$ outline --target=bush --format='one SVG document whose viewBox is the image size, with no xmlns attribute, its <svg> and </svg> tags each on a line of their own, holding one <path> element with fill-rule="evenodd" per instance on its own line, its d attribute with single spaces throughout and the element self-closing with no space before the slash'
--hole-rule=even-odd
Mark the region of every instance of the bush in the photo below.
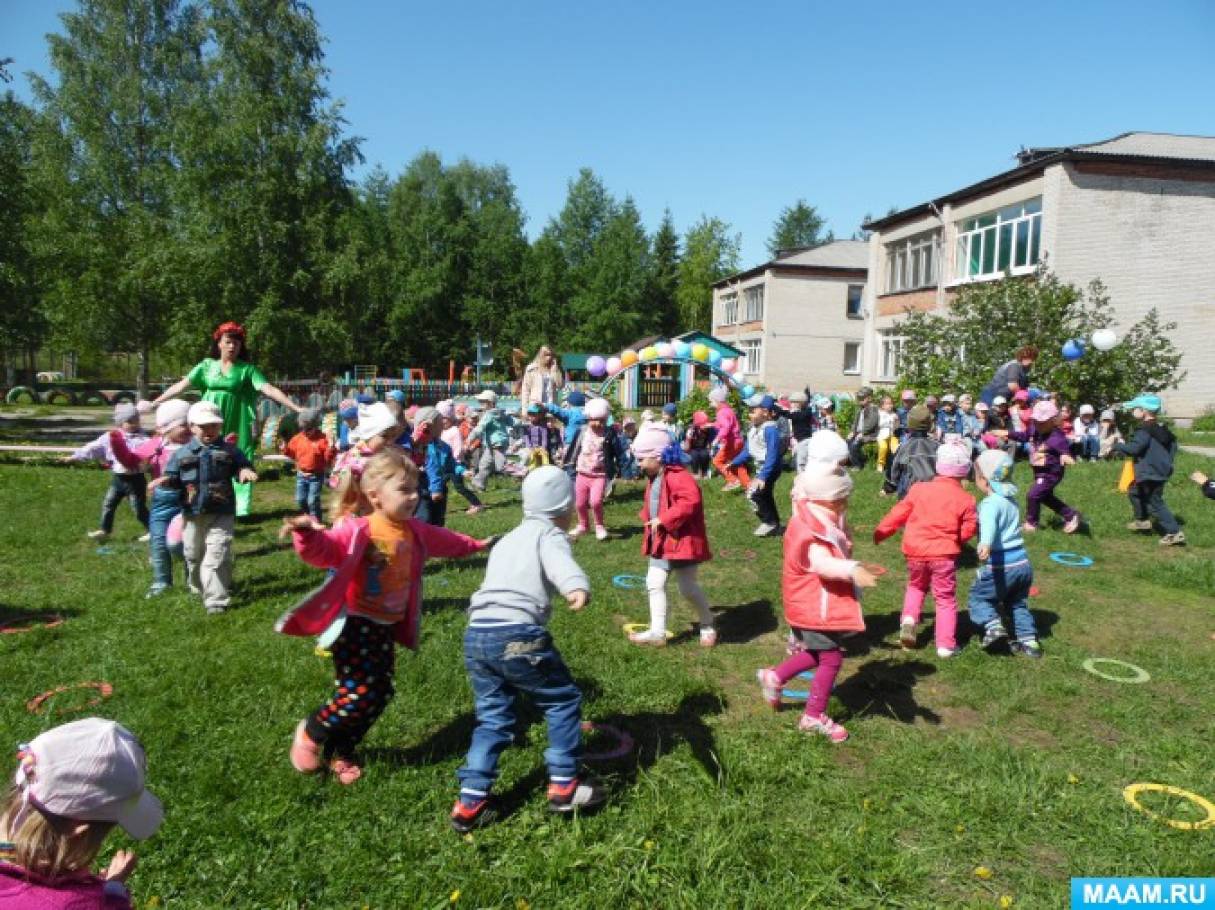
<svg viewBox="0 0 1215 910">
<path fill-rule="evenodd" d="M 1193 420 L 1192 427 L 1193 430 L 1212 432 L 1215 431 L 1215 405 L 1208 407 L 1197 417 Z"/>
<path fill-rule="evenodd" d="M 677 404 L 677 419 L 683 426 L 687 427 L 691 425 L 693 414 L 697 411 L 704 410 L 713 420 L 714 408 L 708 397 L 707 391 L 699 386 L 695 386 L 690 393 Z M 737 390 L 731 385 L 728 389 L 727 400 L 738 416 L 741 424 L 744 428 L 748 425 L 749 417 L 749 412 Z"/>
</svg>

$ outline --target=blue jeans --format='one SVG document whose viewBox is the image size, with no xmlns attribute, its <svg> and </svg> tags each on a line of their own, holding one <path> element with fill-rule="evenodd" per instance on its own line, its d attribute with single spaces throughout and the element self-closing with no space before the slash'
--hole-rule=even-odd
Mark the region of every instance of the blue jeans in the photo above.
<svg viewBox="0 0 1215 910">
<path fill-rule="evenodd" d="M 1080 457 L 1087 459 L 1095 460 L 1099 457 L 1100 447 L 1100 439 L 1095 436 L 1085 435 L 1080 438 L 1079 449 Z"/>
<path fill-rule="evenodd" d="M 1019 640 L 1024 641 L 1037 638 L 1036 624 L 1026 602 L 1033 582 L 1033 573 L 1031 564 L 1027 561 L 1009 567 L 984 565 L 977 570 L 975 582 L 969 593 L 968 609 L 971 621 L 983 630 L 994 621 L 1000 621 L 998 606 L 1004 605 L 1011 615 L 1015 637 Z"/>
<path fill-rule="evenodd" d="M 172 586 L 172 558 L 175 552 L 180 558 L 183 551 L 180 545 L 170 548 L 167 542 L 167 530 L 170 523 L 181 511 L 181 500 L 180 491 L 158 487 L 154 489 L 150 508 L 148 529 L 150 537 L 150 559 L 152 570 L 152 585 L 156 590 Z"/>
<path fill-rule="evenodd" d="M 493 628 L 468 627 L 464 636 L 465 663 L 474 695 L 476 726 L 466 761 L 457 773 L 463 791 L 478 794 L 488 793 L 498 775 L 497 766 L 500 755 L 513 741 L 516 721 L 515 702 L 520 693 L 527 693 L 546 716 L 549 746 L 544 755 L 550 778 L 574 779 L 582 747 L 581 720 L 581 694 L 546 628 L 523 623 Z"/>
<path fill-rule="evenodd" d="M 314 474 L 299 472 L 296 476 L 296 487 L 295 496 L 297 505 L 302 512 L 306 512 L 319 521 L 322 519 L 321 495 L 325 479 L 323 473 Z"/>
</svg>

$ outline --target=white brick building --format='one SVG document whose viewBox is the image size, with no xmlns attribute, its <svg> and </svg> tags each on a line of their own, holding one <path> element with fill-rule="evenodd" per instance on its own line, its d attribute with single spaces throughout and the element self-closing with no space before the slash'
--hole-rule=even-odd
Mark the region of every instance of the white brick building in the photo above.
<svg viewBox="0 0 1215 910">
<path fill-rule="evenodd" d="M 864 378 L 872 384 L 892 383 L 897 376 L 900 344 L 897 323 L 906 309 L 922 310 L 943 307 L 959 284 L 1029 273 L 1043 257 L 1061 279 L 1082 286 L 1099 277 L 1107 287 L 1119 328 L 1126 328 L 1155 306 L 1163 320 L 1179 323 L 1171 338 L 1183 354 L 1182 368 L 1189 374 L 1180 388 L 1164 394 L 1167 410 L 1176 417 L 1193 417 L 1215 401 L 1215 138 L 1146 133 L 1128 133 L 1105 141 L 1082 146 L 1022 151 L 1018 167 L 968 187 L 869 223 L 870 228 Z"/>
<path fill-rule="evenodd" d="M 778 394 L 809 388 L 815 392 L 855 391 L 861 384 L 865 327 L 864 300 L 869 252 L 866 242 L 845 240 L 810 249 L 781 251 L 774 260 L 717 282 L 713 287 L 712 335 L 746 352 L 746 371 L 752 382 Z"/>
</svg>

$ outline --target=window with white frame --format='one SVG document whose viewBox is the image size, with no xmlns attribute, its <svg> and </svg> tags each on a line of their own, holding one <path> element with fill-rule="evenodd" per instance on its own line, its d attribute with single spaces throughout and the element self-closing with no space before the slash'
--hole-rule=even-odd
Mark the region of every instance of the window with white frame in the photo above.
<svg viewBox="0 0 1215 910">
<path fill-rule="evenodd" d="M 844 347 L 843 373 L 847 375 L 854 375 L 861 373 L 861 348 L 862 346 L 860 342 L 845 342 Z"/>
<path fill-rule="evenodd" d="M 744 322 L 758 321 L 764 318 L 764 285 L 761 284 L 747 288 L 743 291 L 744 309 Z"/>
<path fill-rule="evenodd" d="M 886 244 L 886 292 L 892 293 L 917 289 L 935 285 L 937 278 L 937 258 L 938 232 L 931 231 Z"/>
<path fill-rule="evenodd" d="M 751 375 L 760 373 L 762 366 L 762 339 L 748 339 L 740 342 L 739 346 L 743 352 L 745 364 L 742 368 L 745 373 Z"/>
<path fill-rule="evenodd" d="M 976 217 L 964 220 L 958 224 L 956 275 L 958 279 L 968 279 L 997 276 L 1007 272 L 1018 273 L 1032 270 L 1040 260 L 1041 218 L 1041 198 L 1035 198 Z"/>
<path fill-rule="evenodd" d="M 731 292 L 723 295 L 721 299 L 722 311 L 721 325 L 733 325 L 738 323 L 738 302 L 737 293 Z"/>
<path fill-rule="evenodd" d="M 905 338 L 892 331 L 885 331 L 880 333 L 880 357 L 878 366 L 879 378 L 886 380 L 893 380 L 898 378 L 903 347 Z"/>
<path fill-rule="evenodd" d="M 863 285 L 848 285 L 847 292 L 846 317 L 852 319 L 858 319 L 862 318 L 862 311 Z"/>
</svg>

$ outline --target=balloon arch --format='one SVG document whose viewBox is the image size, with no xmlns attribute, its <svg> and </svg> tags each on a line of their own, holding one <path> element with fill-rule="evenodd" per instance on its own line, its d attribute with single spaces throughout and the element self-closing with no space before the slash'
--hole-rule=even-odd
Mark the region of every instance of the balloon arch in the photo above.
<svg viewBox="0 0 1215 910">
<path fill-rule="evenodd" d="M 751 397 L 756 391 L 747 381 L 738 359 L 723 357 L 720 352 L 702 343 L 691 344 L 681 340 L 646 346 L 639 351 L 627 348 L 617 356 L 606 358 L 596 354 L 587 359 L 586 368 L 592 379 L 602 379 L 596 393 L 605 397 L 609 390 L 628 374 L 643 366 L 654 365 L 690 366 L 703 368 L 726 384 L 737 389 L 743 398 Z"/>
</svg>

